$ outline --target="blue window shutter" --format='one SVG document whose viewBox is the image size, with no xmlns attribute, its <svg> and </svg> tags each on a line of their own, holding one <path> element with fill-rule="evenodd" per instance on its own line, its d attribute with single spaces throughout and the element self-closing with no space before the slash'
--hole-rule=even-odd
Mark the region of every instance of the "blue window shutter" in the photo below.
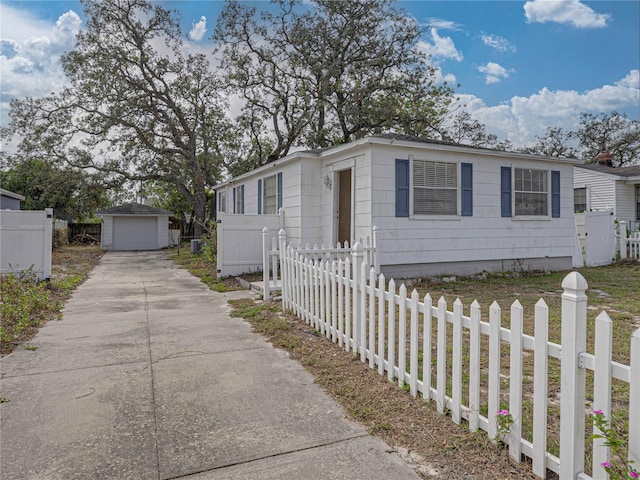
<svg viewBox="0 0 640 480">
<path fill-rule="evenodd" d="M 396 159 L 395 167 L 396 185 L 396 217 L 409 217 L 409 197 L 410 193 L 409 186 L 409 159 Z"/>
<path fill-rule="evenodd" d="M 236 214 L 236 197 L 237 191 L 236 193 L 237 188 L 235 186 L 233 189 L 233 213 Z"/>
<path fill-rule="evenodd" d="M 461 184 L 462 188 L 461 195 L 461 216 L 473 216 L 473 165 L 470 163 L 461 163 Z"/>
<path fill-rule="evenodd" d="M 551 203 L 552 209 L 552 218 L 560 218 L 560 171 L 551 171 L 551 189 L 552 199 Z"/>
<path fill-rule="evenodd" d="M 258 214 L 262 214 L 262 179 L 259 179 L 258 182 Z"/>
<path fill-rule="evenodd" d="M 282 176 L 282 172 L 277 173 L 277 212 L 275 213 L 279 213 L 280 208 L 282 208 L 282 180 L 283 180 Z"/>
<path fill-rule="evenodd" d="M 241 185 L 240 190 L 241 208 L 241 212 L 238 213 L 244 214 L 245 213 L 244 208 L 245 208 L 244 205 L 244 185 Z"/>
<path fill-rule="evenodd" d="M 501 217 L 512 217 L 512 204 L 511 181 L 511 167 L 501 167 Z"/>
<path fill-rule="evenodd" d="M 222 212 L 222 192 L 218 192 L 218 211 L 221 212 Z"/>
</svg>

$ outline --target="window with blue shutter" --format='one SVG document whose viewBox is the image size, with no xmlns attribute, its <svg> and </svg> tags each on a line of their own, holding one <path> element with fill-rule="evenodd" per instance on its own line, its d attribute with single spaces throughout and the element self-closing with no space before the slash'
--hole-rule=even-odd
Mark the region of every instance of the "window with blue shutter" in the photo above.
<svg viewBox="0 0 640 480">
<path fill-rule="evenodd" d="M 262 214 L 262 179 L 259 179 L 258 182 L 258 191 L 257 195 L 258 199 L 258 214 Z"/>
<path fill-rule="evenodd" d="M 501 167 L 501 217 L 512 217 L 512 191 L 511 182 L 512 184 L 511 175 L 511 167 Z"/>
<path fill-rule="evenodd" d="M 552 217 L 555 218 L 560 218 L 560 171 L 551 171 L 551 195 Z"/>
<path fill-rule="evenodd" d="M 244 183 L 240 188 L 240 193 L 241 211 L 238 213 L 244 214 L 245 212 L 244 205 Z"/>
<path fill-rule="evenodd" d="M 410 194 L 409 179 L 410 175 L 409 168 L 409 159 L 396 159 L 395 169 L 396 183 L 396 217 L 409 217 L 409 204 Z"/>
<path fill-rule="evenodd" d="M 461 163 L 461 216 L 473 216 L 473 165 L 469 163 Z"/>
</svg>

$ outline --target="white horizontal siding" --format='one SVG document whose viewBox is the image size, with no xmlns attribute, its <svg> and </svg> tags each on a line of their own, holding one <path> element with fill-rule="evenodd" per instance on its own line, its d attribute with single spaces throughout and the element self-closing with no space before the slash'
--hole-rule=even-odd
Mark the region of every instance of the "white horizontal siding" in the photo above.
<svg viewBox="0 0 640 480">
<path fill-rule="evenodd" d="M 378 150 L 373 160 L 375 175 L 372 183 L 377 186 L 372 224 L 379 226 L 380 264 L 400 264 L 556 257 L 569 257 L 573 254 L 575 231 L 573 223 L 573 170 L 571 165 L 549 162 L 502 159 L 478 155 L 442 152 L 426 154 L 388 148 Z M 436 215 L 426 217 L 406 218 L 395 217 L 395 159 L 409 158 L 409 154 L 414 154 L 416 158 L 436 159 L 459 163 L 464 162 L 473 164 L 473 217 L 456 216 L 443 218 Z M 526 220 L 501 217 L 500 192 L 500 170 L 502 166 L 556 170 L 561 171 L 561 217 L 541 220 Z"/>
<path fill-rule="evenodd" d="M 624 183 L 621 181 L 617 181 L 615 187 L 616 208 L 615 215 L 618 220 L 629 222 L 630 221 L 636 221 L 635 185 L 633 184 Z"/>
<path fill-rule="evenodd" d="M 574 188 L 587 188 L 588 195 L 587 202 L 587 208 L 594 211 L 613 210 L 615 216 L 616 212 L 614 194 L 614 180 L 610 177 L 581 168 L 574 168 L 573 181 L 574 179 Z"/>
</svg>

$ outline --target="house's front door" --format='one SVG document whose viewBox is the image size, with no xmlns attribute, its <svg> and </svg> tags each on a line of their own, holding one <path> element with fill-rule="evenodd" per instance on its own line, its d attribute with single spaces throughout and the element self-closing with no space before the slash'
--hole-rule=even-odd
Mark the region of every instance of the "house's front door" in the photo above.
<svg viewBox="0 0 640 480">
<path fill-rule="evenodd" d="M 352 171 L 349 169 L 337 172 L 338 189 L 337 194 L 337 241 L 342 244 L 346 241 L 351 243 L 352 209 Z"/>
</svg>

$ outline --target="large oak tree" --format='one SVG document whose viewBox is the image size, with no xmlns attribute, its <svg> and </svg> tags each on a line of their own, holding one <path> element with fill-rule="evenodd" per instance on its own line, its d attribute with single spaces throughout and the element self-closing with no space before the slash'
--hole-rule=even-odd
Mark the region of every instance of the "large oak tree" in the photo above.
<svg viewBox="0 0 640 480">
<path fill-rule="evenodd" d="M 441 138 L 440 128 L 452 99 L 452 91 L 447 84 L 436 84 L 436 70 L 418 46 L 424 28 L 386 0 L 359 0 L 347 1 L 315 0 L 308 2 L 293 0 L 279 0 L 260 10 L 237 1 L 228 2 L 219 19 L 215 37 L 220 42 L 226 78 L 232 90 L 246 102 L 243 117 L 248 134 L 255 145 L 255 164 L 285 156 L 293 147 L 317 148 L 348 142 L 366 135 L 389 131 Z"/>
<path fill-rule="evenodd" d="M 175 13 L 144 0 L 82 0 L 87 20 L 86 28 L 79 33 L 75 48 L 63 56 L 62 63 L 70 84 L 63 91 L 41 98 L 29 98 L 12 101 L 10 132 L 22 138 L 19 148 L 22 155 L 66 162 L 72 166 L 119 174 L 128 180 L 164 182 L 176 188 L 194 207 L 196 223 L 195 235 L 199 237 L 205 220 L 207 203 L 206 187 L 221 181 L 225 158 L 233 158 L 227 151 L 233 147 L 230 122 L 226 118 L 226 99 L 206 57 L 201 54 L 187 54 Z"/>
</svg>

